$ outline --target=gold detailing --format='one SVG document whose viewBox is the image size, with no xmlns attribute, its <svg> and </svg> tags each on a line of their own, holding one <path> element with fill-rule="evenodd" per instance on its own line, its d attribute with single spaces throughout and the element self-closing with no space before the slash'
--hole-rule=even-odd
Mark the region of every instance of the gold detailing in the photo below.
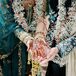
<svg viewBox="0 0 76 76">
<path fill-rule="evenodd" d="M 40 68 L 39 62 L 35 60 L 36 61 L 32 60 L 32 76 L 36 76 L 38 72 L 39 66 Z"/>
<path fill-rule="evenodd" d="M 18 62 L 19 70 L 18 68 L 19 76 L 21 76 L 21 71 L 22 67 L 21 56 L 21 50 L 22 52 L 21 48 L 22 42 L 20 42 L 18 54 L 19 58 L 19 64 Z"/>
</svg>

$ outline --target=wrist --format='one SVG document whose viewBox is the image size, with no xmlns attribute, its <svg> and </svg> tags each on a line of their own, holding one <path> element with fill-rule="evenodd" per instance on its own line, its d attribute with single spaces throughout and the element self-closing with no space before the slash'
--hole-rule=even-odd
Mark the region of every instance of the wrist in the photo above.
<svg viewBox="0 0 76 76">
<path fill-rule="evenodd" d="M 33 37 L 29 36 L 28 36 L 24 38 L 24 42 L 28 48 L 29 43 L 33 41 Z"/>
<path fill-rule="evenodd" d="M 35 35 L 35 39 L 40 37 L 45 38 L 45 33 L 43 32 L 36 32 Z"/>
<path fill-rule="evenodd" d="M 36 32 L 44 32 L 45 34 L 45 36 L 48 30 L 48 23 L 46 19 L 42 17 L 39 17 L 37 21 L 37 25 Z"/>
<path fill-rule="evenodd" d="M 60 57 L 61 57 L 60 48 L 57 46 L 56 45 L 57 52 Z"/>
<path fill-rule="evenodd" d="M 57 53 L 59 53 L 59 50 L 56 46 L 55 48 Z"/>
<path fill-rule="evenodd" d="M 35 33 L 35 38 L 33 39 L 45 42 L 45 36 L 44 32 L 39 32 Z"/>
</svg>

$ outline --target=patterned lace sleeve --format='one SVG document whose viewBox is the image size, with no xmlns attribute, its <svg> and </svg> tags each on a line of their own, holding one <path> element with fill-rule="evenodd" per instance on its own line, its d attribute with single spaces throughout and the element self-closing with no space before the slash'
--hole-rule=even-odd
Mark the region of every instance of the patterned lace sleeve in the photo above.
<svg viewBox="0 0 76 76">
<path fill-rule="evenodd" d="M 30 33 L 24 31 L 22 28 L 18 27 L 16 27 L 16 30 L 14 32 L 16 36 L 17 37 L 24 43 L 27 45 L 27 41 L 32 39 L 34 38 L 30 35 L 32 34 L 28 34 Z"/>
<path fill-rule="evenodd" d="M 76 47 L 76 36 L 72 36 L 74 37 L 71 37 L 61 42 L 57 45 L 58 50 L 59 48 L 59 53 L 60 57 L 61 57 L 65 56 L 71 52 L 74 47 Z"/>
</svg>

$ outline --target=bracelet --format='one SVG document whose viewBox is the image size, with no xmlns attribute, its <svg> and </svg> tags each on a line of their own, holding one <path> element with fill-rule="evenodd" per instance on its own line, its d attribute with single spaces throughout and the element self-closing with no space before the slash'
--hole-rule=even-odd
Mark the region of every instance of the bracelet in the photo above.
<svg viewBox="0 0 76 76">
<path fill-rule="evenodd" d="M 35 36 L 38 35 L 42 35 L 44 38 L 45 36 L 44 32 L 37 32 L 36 31 Z"/>
<path fill-rule="evenodd" d="M 45 36 L 43 32 L 37 32 L 35 37 L 35 41 L 37 39 L 38 40 L 42 40 L 45 44 Z"/>
<path fill-rule="evenodd" d="M 35 40 L 40 41 L 44 41 L 42 42 L 46 43 L 45 38 L 41 36 L 37 36 L 36 35 Z"/>
</svg>

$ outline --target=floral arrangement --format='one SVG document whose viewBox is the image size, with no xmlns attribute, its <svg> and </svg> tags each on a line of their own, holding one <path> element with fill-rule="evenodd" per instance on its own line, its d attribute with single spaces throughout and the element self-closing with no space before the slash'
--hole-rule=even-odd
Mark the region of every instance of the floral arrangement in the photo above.
<svg viewBox="0 0 76 76">
<path fill-rule="evenodd" d="M 16 23 L 17 21 L 19 25 L 21 25 L 24 30 L 28 32 L 28 31 L 30 28 L 30 27 L 27 23 L 27 21 L 25 17 L 23 16 L 25 15 L 24 8 L 25 8 L 23 4 L 23 1 L 21 0 L 14 0 L 12 6 L 12 7 L 14 11 L 14 17 L 16 21 Z M 44 11 L 46 10 L 43 10 L 43 9 L 45 5 L 43 4 L 45 4 L 45 0 L 35 0 L 35 6 L 33 7 L 34 11 L 33 17 L 35 21 L 31 22 L 34 23 L 32 22 L 37 23 L 38 19 L 38 17 L 43 17 L 44 15 Z M 37 73 L 40 66 L 38 62 L 37 61 L 33 61 L 32 59 L 32 76 L 36 76 Z M 36 67 L 33 66 L 37 65 L 36 66 Z M 26 0 L 26 1 L 27 1 L 28 0 Z M 30 8 L 30 5 L 29 6 Z M 41 47 L 42 47 L 42 46 L 41 45 Z"/>
<path fill-rule="evenodd" d="M 25 12 L 24 11 L 24 7 L 22 5 L 22 0 L 14 0 L 13 5 L 12 3 L 12 7 L 14 11 L 14 17 L 16 21 L 17 21 L 19 25 L 21 25 L 24 30 L 27 31 L 28 31 L 28 27 L 29 28 L 25 18 L 24 16 Z"/>
</svg>

